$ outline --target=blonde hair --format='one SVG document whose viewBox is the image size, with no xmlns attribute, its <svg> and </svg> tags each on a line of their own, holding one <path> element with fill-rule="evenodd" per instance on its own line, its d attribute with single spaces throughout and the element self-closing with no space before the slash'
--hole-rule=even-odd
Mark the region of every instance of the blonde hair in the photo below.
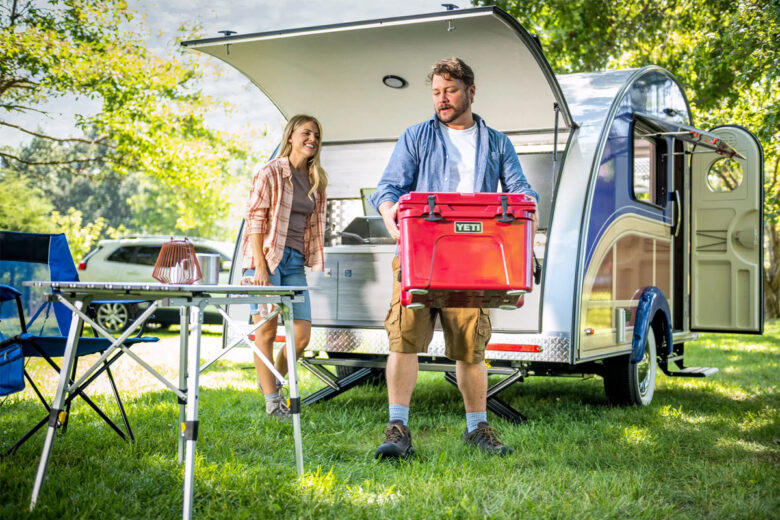
<svg viewBox="0 0 780 520">
<path fill-rule="evenodd" d="M 279 157 L 287 157 L 291 154 L 292 148 L 290 141 L 291 136 L 296 129 L 307 122 L 313 122 L 317 127 L 319 134 L 318 146 L 315 155 L 308 160 L 309 171 L 313 177 L 313 181 L 308 196 L 312 200 L 314 191 L 318 191 L 323 196 L 328 182 L 327 174 L 320 164 L 320 153 L 322 146 L 322 139 L 323 135 L 321 123 L 315 117 L 303 114 L 298 114 L 290 118 L 284 129 L 282 139 L 281 149 L 279 153 Z"/>
</svg>

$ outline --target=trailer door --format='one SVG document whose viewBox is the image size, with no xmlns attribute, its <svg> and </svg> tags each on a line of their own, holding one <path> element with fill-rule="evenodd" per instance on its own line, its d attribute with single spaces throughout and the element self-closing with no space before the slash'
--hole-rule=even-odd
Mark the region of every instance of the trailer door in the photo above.
<svg viewBox="0 0 780 520">
<path fill-rule="evenodd" d="M 731 157 L 695 146 L 691 163 L 691 330 L 718 332 L 731 331 L 763 333 L 763 157 L 761 145 L 753 134 L 744 128 L 728 125 L 709 131 L 739 153 Z"/>
</svg>

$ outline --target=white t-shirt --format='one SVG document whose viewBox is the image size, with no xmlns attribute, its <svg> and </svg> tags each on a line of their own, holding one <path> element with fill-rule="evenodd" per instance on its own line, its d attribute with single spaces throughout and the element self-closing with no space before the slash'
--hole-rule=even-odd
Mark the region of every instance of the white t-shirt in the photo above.
<svg viewBox="0 0 780 520">
<path fill-rule="evenodd" d="M 443 124 L 439 125 L 443 136 L 448 156 L 447 160 L 448 166 L 448 176 L 445 180 L 451 191 L 463 193 L 474 193 L 474 187 L 477 135 L 477 127 L 476 123 L 466 130 L 458 130 L 452 129 Z"/>
</svg>

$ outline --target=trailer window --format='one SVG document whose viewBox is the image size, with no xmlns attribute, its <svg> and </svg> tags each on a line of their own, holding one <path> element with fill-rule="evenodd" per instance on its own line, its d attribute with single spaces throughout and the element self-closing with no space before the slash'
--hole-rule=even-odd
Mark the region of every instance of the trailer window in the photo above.
<svg viewBox="0 0 780 520">
<path fill-rule="evenodd" d="M 533 189 L 539 193 L 540 197 L 538 204 L 538 223 L 540 231 L 548 229 L 553 193 L 553 184 L 554 178 L 553 171 L 553 153 L 524 153 L 517 156 L 527 180 Z"/>
<path fill-rule="evenodd" d="M 666 203 L 666 162 L 665 158 L 666 144 L 665 140 L 655 139 L 649 136 L 649 132 L 645 128 L 635 127 L 633 135 L 632 178 L 633 195 L 636 200 L 663 207 Z"/>
<path fill-rule="evenodd" d="M 634 144 L 633 167 L 633 184 L 634 196 L 638 200 L 655 204 L 656 202 L 653 195 L 656 190 L 652 189 L 655 185 L 656 169 L 655 159 L 656 157 L 655 142 L 649 139 L 641 137 L 634 137 Z"/>
<path fill-rule="evenodd" d="M 734 190 L 739 187 L 742 182 L 743 176 L 743 172 L 742 167 L 738 161 L 732 158 L 722 158 L 711 164 L 707 177 L 707 183 L 710 190 L 714 192 L 729 192 Z"/>
</svg>

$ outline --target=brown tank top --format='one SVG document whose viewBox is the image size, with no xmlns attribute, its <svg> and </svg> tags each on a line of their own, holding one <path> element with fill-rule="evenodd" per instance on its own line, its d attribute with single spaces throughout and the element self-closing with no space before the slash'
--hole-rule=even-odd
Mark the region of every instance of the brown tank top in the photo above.
<svg viewBox="0 0 780 520">
<path fill-rule="evenodd" d="M 311 188 L 309 181 L 309 176 L 308 172 L 299 172 L 292 169 L 293 198 L 285 247 L 289 247 L 298 251 L 304 254 L 304 239 L 306 226 L 308 218 L 313 212 L 315 207 L 315 202 L 308 197 L 308 193 Z"/>
</svg>

